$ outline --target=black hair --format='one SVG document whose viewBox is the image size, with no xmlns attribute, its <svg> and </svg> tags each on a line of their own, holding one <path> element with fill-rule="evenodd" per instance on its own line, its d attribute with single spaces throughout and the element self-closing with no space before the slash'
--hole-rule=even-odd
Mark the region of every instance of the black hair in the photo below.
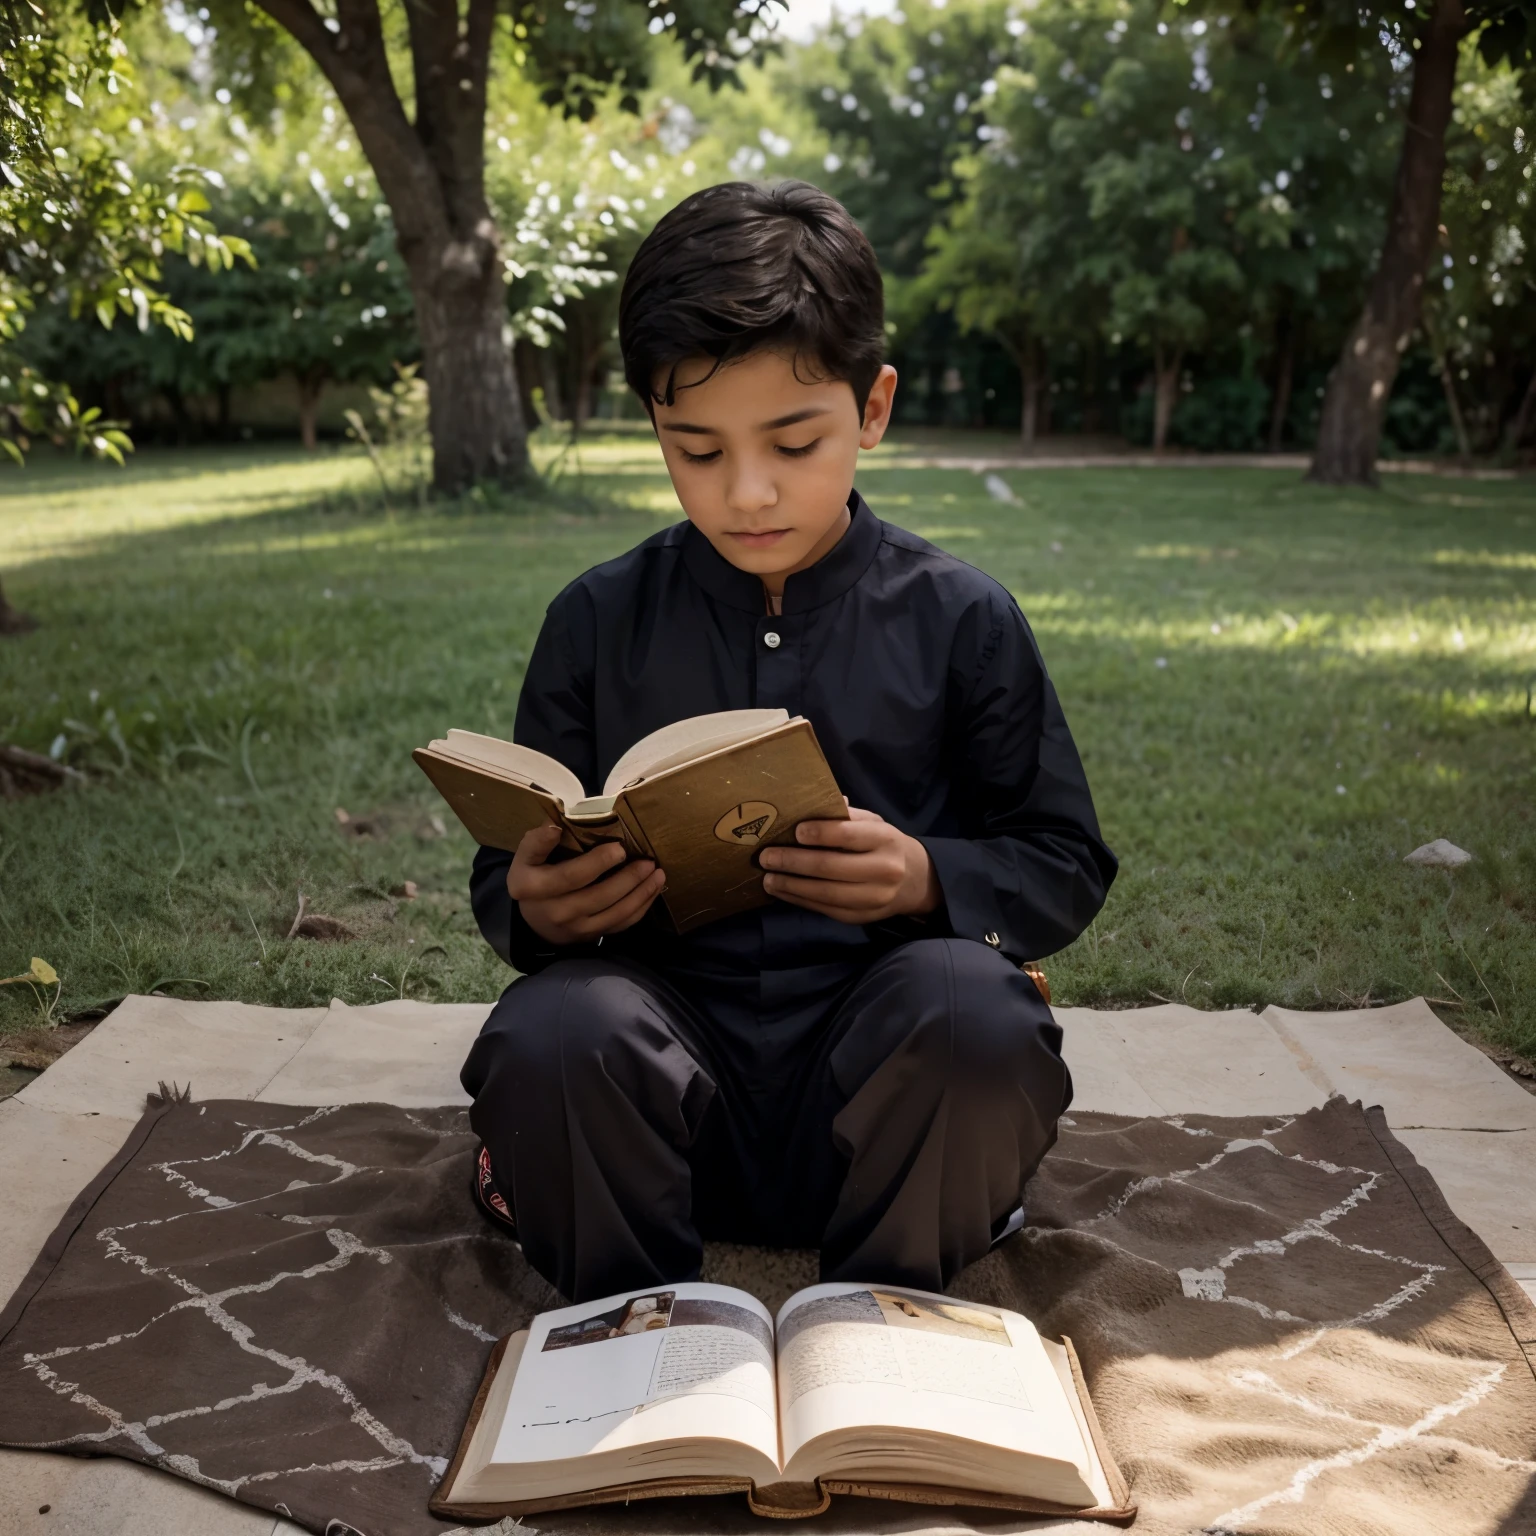
<svg viewBox="0 0 1536 1536">
<path fill-rule="evenodd" d="M 866 236 L 838 200 L 804 181 L 789 180 L 770 186 L 744 182 L 723 183 L 694 193 L 663 217 L 639 247 L 629 267 L 620 299 L 619 334 L 626 381 L 646 405 L 674 403 L 676 367 L 690 357 L 713 357 L 717 368 L 756 351 L 784 348 L 816 377 L 848 381 L 861 414 L 884 359 L 883 287 L 877 259 Z"/>
</svg>

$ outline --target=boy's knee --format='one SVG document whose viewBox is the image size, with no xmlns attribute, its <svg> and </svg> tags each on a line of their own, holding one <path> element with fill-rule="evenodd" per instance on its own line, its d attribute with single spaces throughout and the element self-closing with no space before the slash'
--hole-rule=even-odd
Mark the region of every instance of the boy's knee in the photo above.
<svg viewBox="0 0 1536 1536">
<path fill-rule="evenodd" d="M 494 1076 L 511 1071 L 526 1081 L 555 1080 L 573 1070 L 580 1072 L 584 1063 L 601 1063 L 614 1045 L 632 1034 L 635 1022 L 647 1009 L 647 998 L 631 979 L 591 960 L 558 961 L 539 973 L 520 978 L 508 987 L 489 1015 L 465 1064 L 460 1080 L 473 1097 Z"/>
<path fill-rule="evenodd" d="M 882 969 L 881 993 L 864 1013 L 881 1041 L 868 1043 L 884 1054 L 911 1049 L 929 1072 L 946 1074 L 951 1081 L 1013 1082 L 1059 1065 L 1061 1031 L 1034 985 L 1011 961 L 986 945 L 953 937 L 915 941 L 889 957 Z"/>
</svg>

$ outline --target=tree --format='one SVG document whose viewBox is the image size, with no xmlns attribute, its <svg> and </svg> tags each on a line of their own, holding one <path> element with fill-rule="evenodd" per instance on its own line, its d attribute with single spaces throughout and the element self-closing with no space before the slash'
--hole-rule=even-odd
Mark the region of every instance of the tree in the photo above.
<svg viewBox="0 0 1536 1536">
<path fill-rule="evenodd" d="M 1115 0 L 1038 7 L 1031 17 L 1021 68 L 1000 71 L 985 143 L 969 173 L 971 200 L 964 219 L 951 221 L 952 238 L 969 227 L 990 229 L 995 241 L 1010 232 L 1022 266 L 1017 283 L 1051 295 L 1041 309 L 1060 330 L 1065 315 L 1094 316 L 1112 346 L 1134 339 L 1152 359 L 1154 385 L 1153 447 L 1164 448 L 1187 353 L 1229 316 L 1244 286 L 1238 251 L 1285 239 L 1286 221 L 1256 190 L 1260 178 L 1247 145 L 1230 142 L 1231 81 L 1214 92 L 1209 81 L 1224 74 L 1212 61 L 1203 21 L 1187 36 L 1156 29 L 1150 6 L 1128 7 Z"/>
<path fill-rule="evenodd" d="M 110 327 L 124 315 L 143 329 L 160 324 L 178 336 L 190 335 L 190 320 L 159 288 L 164 254 L 179 251 L 213 271 L 250 255 L 243 239 L 221 235 L 206 215 L 203 174 L 193 168 L 178 169 L 157 183 L 137 179 L 115 136 L 87 118 L 87 103 L 119 94 L 130 70 L 114 19 L 99 5 L 85 15 L 45 13 L 23 0 L 0 0 L 0 450 L 19 463 L 36 436 L 118 459 L 132 445 L 116 424 L 102 420 L 99 410 L 81 411 L 67 386 L 41 376 L 26 363 L 17 346 L 31 310 L 50 296 Z M 0 634 L 14 634 L 32 626 L 0 593 Z"/>
<path fill-rule="evenodd" d="M 45 312 L 29 331 L 34 359 L 122 414 L 158 395 L 170 404 L 180 431 L 195 430 L 190 397 L 218 397 L 222 410 L 232 389 L 284 376 L 309 383 L 306 417 L 324 378 L 388 384 L 395 364 L 419 357 L 409 279 L 397 248 L 391 215 L 348 121 L 321 87 L 304 89 L 310 66 L 297 52 L 270 92 L 274 103 L 258 118 L 231 100 L 211 57 L 210 40 L 192 14 L 151 12 L 130 17 L 126 32 L 137 68 L 123 114 L 139 126 L 137 159 L 147 172 L 160 163 L 218 165 L 221 185 L 210 193 L 215 218 L 249 238 L 257 265 L 212 279 L 177 259 L 166 266 L 166 290 L 194 317 L 198 338 L 188 347 L 120 329 L 104 342 L 94 327 Z M 605 93 L 586 122 L 542 101 L 538 87 L 517 69 L 495 71 L 487 89 L 486 194 L 501 236 L 507 321 L 516 340 L 520 386 L 545 386 L 550 414 L 584 419 L 613 352 L 616 287 L 629 253 L 664 211 L 695 186 L 729 175 L 740 138 L 755 142 L 767 122 L 789 128 L 780 92 L 754 69 L 739 90 L 716 94 L 693 83 L 673 50 L 659 57 L 657 85 L 635 113 L 619 110 L 616 92 Z"/>
<path fill-rule="evenodd" d="M 388 380 L 394 363 L 411 361 L 415 348 L 411 291 L 397 253 L 387 209 L 377 204 L 375 189 L 358 181 L 335 151 L 335 137 L 318 133 L 294 157 L 299 177 L 278 156 L 293 149 L 295 134 L 263 143 L 250 133 L 252 168 L 220 201 L 221 215 L 247 229 L 258 264 L 215 287 L 203 281 L 185 301 L 199 323 L 198 349 L 209 381 L 220 390 L 289 373 L 298 385 L 301 438 L 306 449 L 316 447 L 318 406 L 325 383 Z"/>
<path fill-rule="evenodd" d="M 1040 390 L 1045 378 L 1040 334 L 1048 315 L 1061 313 L 1041 303 L 1039 270 L 1015 233 L 988 220 L 989 209 L 970 199 L 956 207 L 947 221 L 930 231 L 930 253 L 920 276 L 906 294 L 909 310 L 918 312 L 929 307 L 952 312 L 963 332 L 983 332 L 996 337 L 1020 372 L 1022 399 L 1019 442 L 1026 452 L 1035 446 L 1039 421 Z"/>
<path fill-rule="evenodd" d="M 1014 59 L 1023 27 L 1004 0 L 913 0 L 894 18 L 837 18 L 824 37 L 797 60 L 802 92 L 836 150 L 820 179 L 854 214 L 868 235 L 888 276 L 914 277 L 923 264 L 927 234 L 959 192 L 950 175 L 956 154 L 971 147 L 999 68 Z"/>
<path fill-rule="evenodd" d="M 1533 103 L 1512 70 L 1491 68 L 1466 44 L 1447 143 L 1448 160 L 1438 245 L 1425 296 L 1425 327 L 1462 453 L 1518 450 L 1536 431 L 1536 272 L 1531 259 L 1536 240 L 1536 146 L 1531 129 Z"/>
<path fill-rule="evenodd" d="M 929 413 L 947 415 L 968 376 L 978 386 L 993 343 L 1018 367 L 1012 348 L 1029 346 L 1021 332 L 971 324 L 932 282 L 918 278 L 927 257 L 929 238 L 964 189 L 954 173 L 957 158 L 973 149 L 999 69 L 1015 59 L 1025 25 L 1011 0 L 910 0 L 896 17 L 837 17 L 821 39 L 794 57 L 793 80 L 833 149 L 813 178 L 842 200 L 870 236 L 886 278 L 888 315 L 894 327 L 892 355 L 904 378 L 897 409 L 907 412 L 921 399 L 926 374 Z"/>
<path fill-rule="evenodd" d="M 526 471 L 527 452 L 506 320 L 507 255 L 485 188 L 485 121 L 492 66 L 528 70 L 543 84 L 545 98 L 581 116 L 592 116 L 598 92 L 616 84 L 632 109 L 648 74 L 648 35 L 677 37 L 697 76 L 719 85 L 732 77 L 739 60 L 765 39 L 768 0 L 666 0 L 594 0 L 547 8 L 536 0 L 512 0 L 507 10 L 488 0 L 415 0 L 397 7 L 380 0 L 337 0 L 331 15 L 306 0 L 257 0 L 259 14 L 239 0 L 218 0 L 212 11 L 229 77 L 253 94 L 270 78 L 281 29 L 315 61 L 347 113 L 392 215 L 399 249 L 410 277 L 430 400 L 435 482 L 453 492 L 484 478 L 514 481 Z M 397 87 L 395 68 L 409 72 L 409 91 Z"/>
<path fill-rule="evenodd" d="M 412 361 L 416 345 L 409 286 L 395 246 L 387 209 L 380 205 L 365 168 L 336 150 L 336 136 L 316 113 L 279 125 L 278 132 L 254 135 L 237 116 L 227 133 L 192 130 L 196 144 L 162 143 L 154 152 L 182 149 L 226 166 L 221 186 L 209 190 L 213 213 L 223 227 L 242 229 L 255 261 L 219 275 L 180 259 L 167 263 L 163 284 L 169 296 L 195 323 L 195 338 L 186 342 L 162 330 L 120 329 L 103 339 L 96 328 L 55 309 L 39 317 L 29 347 L 36 362 L 104 400 L 115 415 L 157 394 L 169 404 L 180 437 L 192 427 L 187 406 L 194 397 L 217 398 L 221 428 L 225 427 L 231 391 L 288 375 L 298 387 L 301 436 L 307 447 L 315 447 L 317 406 L 327 381 L 387 382 L 395 363 Z M 185 128 L 157 100 L 143 109 Z M 152 121 L 142 132 L 163 139 L 168 128 Z"/>
<path fill-rule="evenodd" d="M 1240 17 L 1162 19 L 1155 4 L 1107 0 L 1091 5 L 1047 1 L 1033 9 L 1018 44 L 1018 67 L 1001 69 L 973 150 L 955 163 L 964 196 L 933 236 L 925 276 L 967 325 L 1028 323 L 1035 350 L 1077 343 L 1098 329 L 1112 350 L 1136 347 L 1153 364 L 1152 437 L 1165 445 L 1191 354 L 1253 353 L 1253 333 L 1273 332 L 1272 427 L 1284 421 L 1298 335 L 1326 304 L 1327 290 L 1356 283 L 1385 206 L 1378 97 L 1352 74 L 1337 81 L 1274 67 L 1281 27 Z M 1037 390 L 1026 385 L 1025 431 Z"/>
<path fill-rule="evenodd" d="M 1398 369 L 1421 317 L 1427 270 L 1435 251 L 1459 53 L 1464 41 L 1475 37 L 1485 62 L 1526 70 L 1536 54 L 1536 0 L 1376 0 L 1365 6 L 1350 0 L 1268 0 L 1289 28 L 1293 50 L 1306 50 L 1320 59 L 1352 63 L 1382 47 L 1412 78 L 1383 242 L 1361 309 L 1328 380 L 1309 478 L 1320 483 L 1373 485 L 1384 416 Z"/>
</svg>

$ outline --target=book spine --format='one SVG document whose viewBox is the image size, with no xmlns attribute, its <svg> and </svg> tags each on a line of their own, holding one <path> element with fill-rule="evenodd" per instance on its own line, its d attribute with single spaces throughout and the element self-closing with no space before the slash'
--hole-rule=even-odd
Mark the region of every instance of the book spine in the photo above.
<svg viewBox="0 0 1536 1536">
<path fill-rule="evenodd" d="M 584 820 L 578 821 L 562 816 L 560 823 L 565 833 L 563 844 L 573 845 L 576 851 L 585 852 L 606 843 L 621 842 L 630 856 L 651 856 L 636 844 L 632 833 L 623 820 L 616 815 L 599 822 Z"/>
<path fill-rule="evenodd" d="M 656 858 L 654 848 L 625 796 L 621 794 L 614 805 L 615 817 L 623 828 L 626 847 L 631 858 Z"/>
</svg>

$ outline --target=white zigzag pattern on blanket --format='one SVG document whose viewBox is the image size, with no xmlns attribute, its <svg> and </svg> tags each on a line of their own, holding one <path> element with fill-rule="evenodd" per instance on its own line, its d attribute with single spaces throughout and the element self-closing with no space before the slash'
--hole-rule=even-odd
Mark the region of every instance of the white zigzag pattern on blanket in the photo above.
<svg viewBox="0 0 1536 1536">
<path fill-rule="evenodd" d="M 1278 1503 L 1299 1503 L 1305 1496 L 1308 1487 L 1326 1472 L 1356 1466 L 1384 1451 L 1420 1438 L 1437 1425 L 1471 1408 L 1488 1396 L 1504 1376 L 1505 1366 L 1494 1364 L 1452 1401 L 1433 1406 L 1410 1426 L 1377 1426 L 1377 1432 L 1366 1444 L 1350 1448 L 1313 1460 L 1297 1470 L 1288 1484 L 1219 1517 L 1204 1528 L 1205 1536 L 1240 1536 L 1239 1528 L 1264 1510 Z"/>
<path fill-rule="evenodd" d="M 1186 1298 L 1238 1306 L 1279 1322 L 1312 1324 L 1308 1331 L 1275 1352 L 1278 1361 L 1289 1361 L 1311 1349 L 1331 1333 L 1380 1321 L 1430 1288 L 1446 1267 L 1342 1240 L 1331 1228 L 1368 1200 L 1383 1178 L 1378 1172 L 1285 1153 L 1270 1141 L 1294 1123 L 1294 1117 L 1266 1129 L 1262 1137 L 1232 1139 L 1210 1158 L 1182 1171 L 1136 1179 L 1084 1226 L 1090 1228 L 1113 1222 L 1139 1197 L 1166 1184 L 1181 1184 L 1206 1172 L 1238 1152 L 1260 1150 L 1330 1175 L 1347 1174 L 1359 1178 L 1343 1199 L 1276 1238 L 1240 1244 L 1204 1268 L 1186 1267 L 1179 1271 Z M 1536 1472 L 1536 1463 L 1513 1460 L 1462 1440 L 1433 1435 L 1434 1428 L 1486 1399 L 1505 1376 L 1501 1363 L 1473 1359 L 1456 1362 L 1477 1371 L 1476 1378 L 1452 1400 L 1430 1406 L 1411 1426 L 1396 1426 L 1365 1419 L 1286 1390 L 1261 1370 L 1240 1370 L 1229 1375 L 1233 1385 L 1281 1399 L 1303 1413 L 1356 1425 L 1368 1438 L 1361 1445 L 1318 1458 L 1298 1468 L 1286 1484 L 1225 1513 L 1203 1529 L 1203 1536 L 1237 1536 L 1256 1516 L 1278 1504 L 1299 1504 L 1322 1474 L 1354 1466 L 1409 1441 L 1444 1445 L 1494 1466 Z M 1397 1290 L 1351 1316 L 1324 1322 L 1302 1318 L 1226 1290 L 1226 1273 L 1243 1258 L 1282 1258 L 1300 1242 L 1323 1241 L 1345 1250 L 1419 1271 Z M 1264 1206 L 1201 1188 L 1202 1197 L 1263 1211 Z M 1212 1134 L 1176 1118 L 1167 1123 L 1187 1135 Z"/>
<path fill-rule="evenodd" d="M 208 1293 L 167 1266 L 159 1266 L 121 1240 L 126 1233 L 166 1225 L 199 1213 L 191 1211 L 102 1229 L 96 1235 L 108 1257 L 126 1263 L 145 1276 L 163 1279 L 185 1296 L 138 1328 L 97 1340 L 24 1356 L 24 1364 L 46 1387 L 106 1421 L 104 1429 L 25 1447 L 40 1450 L 101 1443 L 120 1437 L 131 1441 L 151 1463 L 230 1496 L 249 1484 L 291 1475 L 339 1471 L 368 1472 L 409 1464 L 422 1466 L 436 1481 L 447 1469 L 447 1458 L 421 1453 L 372 1414 L 340 1377 L 303 1359 L 255 1343 L 254 1329 L 229 1313 L 224 1304 L 238 1297 L 266 1292 L 289 1281 L 302 1281 L 341 1269 L 360 1257 L 391 1264 L 393 1256 L 332 1225 L 325 1232 L 335 1251 L 333 1257 L 298 1271 L 283 1271 L 256 1282 Z M 110 1348 L 137 1338 L 172 1314 L 189 1311 L 200 1313 L 245 1351 L 287 1369 L 290 1378 L 276 1386 L 258 1383 L 250 1392 L 133 1422 L 55 1370 L 49 1362 Z M 163 1424 L 237 1408 L 265 1398 L 286 1395 L 311 1384 L 335 1394 L 350 1411 L 350 1420 L 387 1453 L 367 1460 L 353 1459 L 253 1472 L 229 1480 L 206 1473 L 193 1456 L 168 1453 L 149 1431 Z M 337 1169 L 334 1185 L 373 1169 L 303 1147 L 286 1133 L 297 1132 L 335 1112 L 337 1106 L 323 1106 L 290 1125 L 271 1127 L 236 1126 L 244 1132 L 236 1144 L 202 1158 L 151 1165 L 208 1213 L 232 1210 L 270 1198 L 270 1192 L 239 1203 L 213 1193 L 179 1170 L 238 1156 L 254 1145 L 272 1146 L 300 1160 Z M 484 1342 L 495 1337 L 443 1303 L 447 1320 Z M 287 1217 L 304 1225 L 319 1224 L 332 1218 Z M 422 1130 L 443 1134 L 411 1117 Z"/>
</svg>

